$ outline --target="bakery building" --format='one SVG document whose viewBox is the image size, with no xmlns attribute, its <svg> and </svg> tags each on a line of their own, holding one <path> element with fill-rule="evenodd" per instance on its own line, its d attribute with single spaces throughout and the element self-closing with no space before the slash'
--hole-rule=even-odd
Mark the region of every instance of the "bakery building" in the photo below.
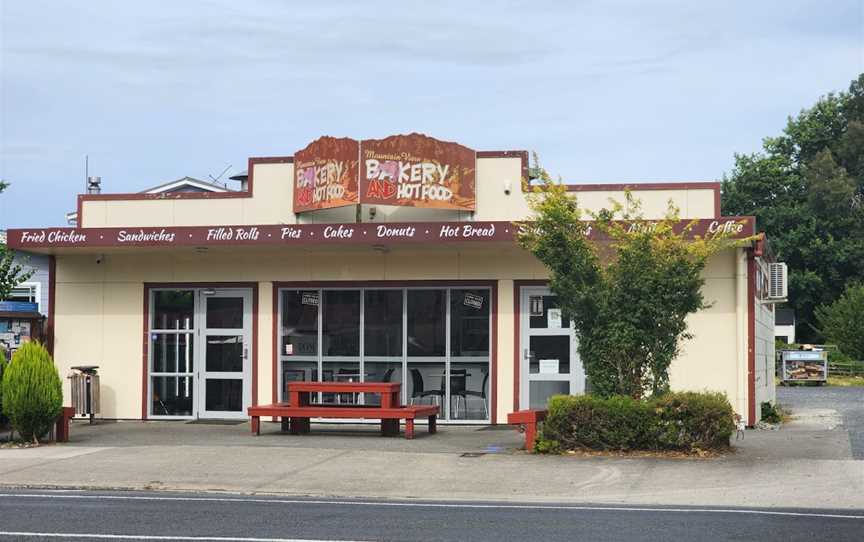
<svg viewBox="0 0 864 542">
<path fill-rule="evenodd" d="M 47 256 L 50 261 L 48 330 L 61 376 L 77 365 L 99 365 L 102 417 L 125 419 L 245 418 L 245 407 L 286 399 L 286 384 L 302 380 L 386 381 L 402 383 L 402 402 L 441 404 L 443 423 L 505 423 L 507 412 L 544 405 L 549 395 L 589 390 L 570 327 L 547 287 L 545 267 L 515 243 L 513 222 L 531 217 L 522 181 L 529 178 L 527 151 L 482 151 L 416 134 L 363 141 L 322 137 L 290 156 L 251 158 L 238 190 L 166 190 L 127 194 L 79 194 L 75 227 L 9 230 L 9 246 Z M 753 425 L 759 418 L 759 404 L 774 399 L 774 318 L 769 289 L 769 258 L 763 240 L 713 256 L 705 271 L 705 297 L 714 304 L 689 318 L 692 336 L 670 370 L 672 388 L 725 391 L 737 412 Z M 584 208 L 600 209 L 629 190 L 641 201 L 648 220 L 662 217 L 670 199 L 680 208 L 682 220 L 696 220 L 696 234 L 731 228 L 741 239 L 756 234 L 753 217 L 720 217 L 719 182 L 568 186 Z M 326 400 L 364 400 L 360 397 L 322 397 Z"/>
</svg>

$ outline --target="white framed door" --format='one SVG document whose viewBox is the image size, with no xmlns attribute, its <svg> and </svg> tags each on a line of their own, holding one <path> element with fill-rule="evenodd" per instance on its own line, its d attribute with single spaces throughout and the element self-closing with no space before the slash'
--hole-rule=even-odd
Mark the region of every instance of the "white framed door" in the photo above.
<svg viewBox="0 0 864 542">
<path fill-rule="evenodd" d="M 585 376 L 583 366 L 578 356 L 575 337 L 569 321 L 562 315 L 555 296 L 547 287 L 521 287 L 520 298 L 520 408 L 545 408 L 549 397 L 558 394 L 582 394 L 585 390 Z"/>
<path fill-rule="evenodd" d="M 199 289 L 198 314 L 199 321 L 197 375 L 197 418 L 246 418 L 246 409 L 251 403 L 252 293 L 250 289 Z"/>
</svg>

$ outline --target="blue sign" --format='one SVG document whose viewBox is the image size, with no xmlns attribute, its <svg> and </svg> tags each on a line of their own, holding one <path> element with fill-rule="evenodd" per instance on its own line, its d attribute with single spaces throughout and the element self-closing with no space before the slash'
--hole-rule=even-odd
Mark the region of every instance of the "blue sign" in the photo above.
<svg viewBox="0 0 864 542">
<path fill-rule="evenodd" d="M 4 301 L 0 301 L 0 311 L 9 312 L 38 312 L 38 304 L 30 302 Z"/>
</svg>

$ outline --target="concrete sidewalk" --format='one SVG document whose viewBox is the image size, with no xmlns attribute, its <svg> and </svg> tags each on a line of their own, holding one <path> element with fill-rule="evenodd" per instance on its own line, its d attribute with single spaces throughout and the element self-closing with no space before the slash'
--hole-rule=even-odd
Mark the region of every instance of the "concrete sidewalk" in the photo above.
<svg viewBox="0 0 864 542">
<path fill-rule="evenodd" d="M 852 460 L 848 435 L 832 416 L 805 417 L 780 431 L 749 431 L 730 456 L 711 459 L 602 458 L 533 456 L 517 450 L 521 438 L 515 431 L 497 428 L 443 426 L 437 435 L 428 436 L 421 426 L 416 440 L 380 437 L 376 426 L 339 426 L 315 424 L 311 436 L 280 435 L 278 424 L 264 424 L 261 437 L 250 437 L 248 425 L 211 425 L 176 422 L 127 422 L 72 425 L 72 442 L 33 449 L 0 450 L 0 486 L 222 491 L 341 497 L 542 501 L 550 502 L 785 507 L 864 509 L 864 461 Z"/>
</svg>

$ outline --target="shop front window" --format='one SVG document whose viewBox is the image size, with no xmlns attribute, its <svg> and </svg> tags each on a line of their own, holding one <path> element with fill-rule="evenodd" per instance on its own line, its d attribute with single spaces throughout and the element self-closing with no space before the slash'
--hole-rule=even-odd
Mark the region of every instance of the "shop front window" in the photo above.
<svg viewBox="0 0 864 542">
<path fill-rule="evenodd" d="M 490 290 L 486 288 L 384 288 L 359 289 L 280 290 L 281 397 L 283 401 L 288 399 L 287 384 L 294 380 L 401 382 L 403 403 L 439 404 L 443 420 L 489 420 L 490 377 Z M 373 394 L 341 397 L 324 395 L 317 399 L 324 402 L 353 402 L 371 404 L 379 399 Z"/>
</svg>

